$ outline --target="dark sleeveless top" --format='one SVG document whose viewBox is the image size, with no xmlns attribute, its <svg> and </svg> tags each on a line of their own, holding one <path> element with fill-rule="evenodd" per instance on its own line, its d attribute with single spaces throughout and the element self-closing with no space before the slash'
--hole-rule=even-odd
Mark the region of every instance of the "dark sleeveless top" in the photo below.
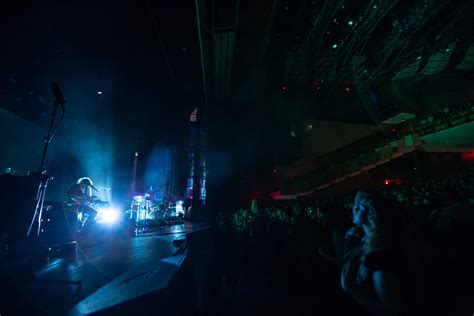
<svg viewBox="0 0 474 316">
<path fill-rule="evenodd" d="M 347 253 L 344 259 L 344 264 L 341 275 L 345 285 L 355 289 L 365 297 L 378 300 L 373 283 L 373 275 L 375 271 L 386 271 L 391 272 L 398 276 L 400 273 L 401 263 L 398 256 L 392 251 L 382 248 L 376 249 L 367 253 L 363 253 L 361 246 Z"/>
</svg>

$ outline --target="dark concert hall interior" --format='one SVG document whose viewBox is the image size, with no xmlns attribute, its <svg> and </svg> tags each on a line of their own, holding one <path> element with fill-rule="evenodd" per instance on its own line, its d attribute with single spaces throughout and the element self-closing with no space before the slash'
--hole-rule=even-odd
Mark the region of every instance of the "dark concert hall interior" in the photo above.
<svg viewBox="0 0 474 316">
<path fill-rule="evenodd" d="M 4 1 L 0 14 L 1 53 L 0 71 L 0 316 L 15 315 L 286 315 L 474 315 L 474 0 L 85 0 Z"/>
</svg>

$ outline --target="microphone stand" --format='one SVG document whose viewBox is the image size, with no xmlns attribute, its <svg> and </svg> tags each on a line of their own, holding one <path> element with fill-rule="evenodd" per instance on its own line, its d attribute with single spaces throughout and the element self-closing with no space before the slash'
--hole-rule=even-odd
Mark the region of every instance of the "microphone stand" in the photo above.
<svg viewBox="0 0 474 316">
<path fill-rule="evenodd" d="M 65 102 L 58 84 L 54 82 L 52 84 L 52 88 L 55 99 L 53 103 L 53 108 L 48 133 L 44 140 L 44 144 L 39 172 L 39 182 L 36 200 L 36 205 L 33 217 L 27 232 L 27 237 L 30 237 L 31 232 L 36 218 L 38 225 L 36 235 L 38 238 L 41 231 L 42 213 L 47 186 L 49 181 L 54 179 L 48 175 L 45 166 L 45 164 L 48 148 L 59 124 L 63 119 L 65 112 L 64 104 Z M 79 292 L 82 288 L 82 281 L 77 281 L 49 279 L 38 279 L 32 268 L 32 274 L 22 275 L 18 281 L 25 283 L 33 282 L 37 283 L 54 284 L 61 284 L 76 285 Z M 55 125 L 57 111 L 58 107 L 61 107 L 63 113 L 58 124 Z M 76 246 L 74 241 L 74 252 Z M 39 242 L 39 238 L 34 241 Z M 37 246 L 36 242 L 33 246 Z"/>
<path fill-rule="evenodd" d="M 43 150 L 41 162 L 39 170 L 39 184 L 36 199 L 36 205 L 33 217 L 31 223 L 27 232 L 27 237 L 29 237 L 33 227 L 36 218 L 38 223 L 36 236 L 38 237 L 41 230 L 42 212 L 47 186 L 49 181 L 55 179 L 49 176 L 45 168 L 45 164 L 48 148 L 52 138 L 53 134 L 53 130 L 57 112 L 58 107 L 64 108 L 64 99 L 56 97 L 56 99 L 53 104 L 53 109 L 49 128 L 47 136 L 45 137 Z"/>
</svg>

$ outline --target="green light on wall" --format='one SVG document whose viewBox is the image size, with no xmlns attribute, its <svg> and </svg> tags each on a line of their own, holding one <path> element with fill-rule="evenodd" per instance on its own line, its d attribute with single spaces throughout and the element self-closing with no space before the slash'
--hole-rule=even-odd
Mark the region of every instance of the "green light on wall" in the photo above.
<svg viewBox="0 0 474 316">
<path fill-rule="evenodd" d="M 348 23 L 349 26 L 352 26 L 353 25 L 353 21 L 351 20 L 349 20 Z"/>
<path fill-rule="evenodd" d="M 335 44 L 333 45 L 332 46 L 333 50 L 334 49 L 338 47 L 338 46 L 339 45 Z"/>
</svg>

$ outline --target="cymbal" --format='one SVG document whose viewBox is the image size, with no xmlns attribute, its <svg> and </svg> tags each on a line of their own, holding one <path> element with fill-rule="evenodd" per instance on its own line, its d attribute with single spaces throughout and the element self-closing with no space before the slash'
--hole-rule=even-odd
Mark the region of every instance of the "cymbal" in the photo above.
<svg viewBox="0 0 474 316">
<path fill-rule="evenodd" d="M 141 195 L 135 195 L 137 196 L 133 196 L 133 200 L 137 202 L 142 202 L 143 200 L 143 196 Z"/>
</svg>

